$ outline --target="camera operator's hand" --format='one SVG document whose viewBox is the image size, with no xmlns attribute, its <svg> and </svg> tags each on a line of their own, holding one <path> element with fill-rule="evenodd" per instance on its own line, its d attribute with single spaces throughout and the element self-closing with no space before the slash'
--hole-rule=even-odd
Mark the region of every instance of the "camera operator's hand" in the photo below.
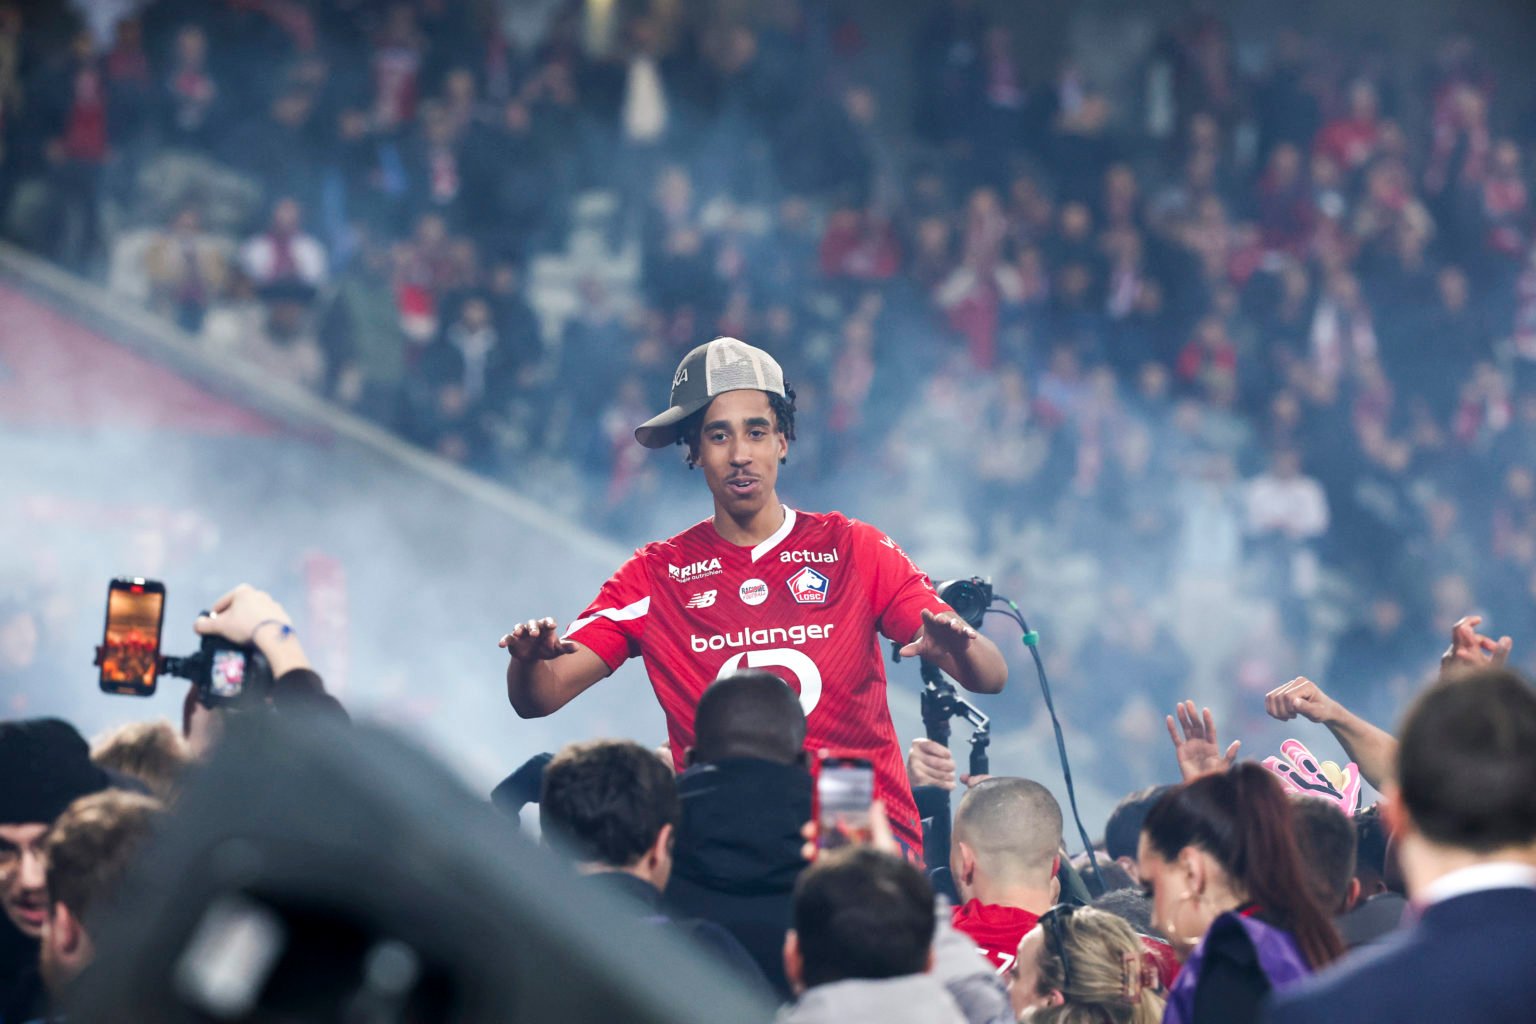
<svg viewBox="0 0 1536 1024">
<path fill-rule="evenodd" d="M 194 624 L 194 630 L 200 635 L 221 637 L 231 643 L 242 646 L 255 646 L 267 659 L 275 679 L 291 670 L 311 666 L 291 626 L 291 618 L 283 607 L 271 595 L 243 583 L 216 601 L 209 614 L 199 617 Z"/>
<path fill-rule="evenodd" d="M 547 617 L 518 624 L 498 642 L 498 646 L 507 649 L 512 658 L 525 662 L 551 659 L 576 652 L 577 646 L 573 641 L 561 641 L 557 620 Z"/>
<path fill-rule="evenodd" d="M 919 738 L 912 742 L 907 762 L 907 772 L 911 786 L 934 786 L 949 791 L 955 790 L 957 783 L 957 770 L 953 756 L 947 747 L 931 739 Z"/>
</svg>

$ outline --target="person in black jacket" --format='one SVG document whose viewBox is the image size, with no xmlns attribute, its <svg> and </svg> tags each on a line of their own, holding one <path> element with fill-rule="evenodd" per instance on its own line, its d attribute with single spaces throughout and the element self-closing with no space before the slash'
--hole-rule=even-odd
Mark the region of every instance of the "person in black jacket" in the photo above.
<svg viewBox="0 0 1536 1024">
<path fill-rule="evenodd" d="M 571 860 L 577 872 L 627 899 L 640 918 L 675 935 L 767 997 L 769 993 L 761 971 L 735 938 L 716 923 L 677 915 L 663 906 L 661 899 L 673 867 L 673 842 L 679 815 L 678 792 L 671 769 L 655 753 L 633 742 L 601 740 L 567 745 L 545 767 L 540 798 L 540 822 L 544 841 Z"/>
<path fill-rule="evenodd" d="M 39 944 L 48 910 L 43 846 L 52 823 L 75 798 L 109 787 L 110 777 L 91 762 L 88 744 L 72 726 L 56 718 L 0 722 L 0 863 L 0 993 L 0 1021 L 29 1020 L 42 1012 L 44 991 L 37 971 Z"/>
<path fill-rule="evenodd" d="M 785 934 L 790 924 L 794 884 L 806 864 L 801 855 L 803 824 L 811 819 L 811 781 L 804 758 L 805 718 L 798 698 L 778 676 L 757 669 L 734 673 L 714 683 L 700 699 L 695 720 L 695 744 L 688 752 L 689 767 L 678 779 L 681 812 L 666 903 L 679 913 L 715 922 L 735 936 L 781 996 L 790 996 L 782 955 Z"/>
<path fill-rule="evenodd" d="M 317 713 L 347 720 L 348 715 L 338 700 L 326 692 L 322 678 L 313 670 L 286 609 L 269 594 L 242 583 L 216 601 L 209 612 L 194 621 L 194 630 L 200 635 L 218 636 L 234 644 L 256 647 L 267 659 L 273 679 L 270 706 L 279 714 Z M 221 732 L 221 713 L 203 706 L 198 699 L 197 686 L 190 686 L 183 707 L 183 733 L 195 758 L 204 757 Z"/>
</svg>

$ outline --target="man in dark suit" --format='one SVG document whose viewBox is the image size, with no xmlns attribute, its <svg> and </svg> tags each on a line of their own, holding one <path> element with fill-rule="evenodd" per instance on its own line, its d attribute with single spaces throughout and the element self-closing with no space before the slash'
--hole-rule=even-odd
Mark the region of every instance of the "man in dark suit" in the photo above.
<svg viewBox="0 0 1536 1024">
<path fill-rule="evenodd" d="M 1497 667 L 1450 675 L 1424 693 L 1409 712 L 1400 740 L 1396 785 L 1390 788 L 1383 808 L 1396 836 L 1416 924 L 1276 996 L 1270 1019 L 1287 1024 L 1372 1021 L 1421 1022 L 1464 1020 L 1495 1024 L 1531 1021 L 1536 1001 L 1536 847 L 1536 692 L 1517 674 Z"/>
</svg>

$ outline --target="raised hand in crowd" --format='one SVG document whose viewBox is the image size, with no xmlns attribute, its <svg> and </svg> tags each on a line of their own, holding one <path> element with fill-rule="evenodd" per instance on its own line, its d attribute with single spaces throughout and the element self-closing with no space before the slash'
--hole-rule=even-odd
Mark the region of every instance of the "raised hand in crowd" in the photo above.
<svg viewBox="0 0 1536 1024">
<path fill-rule="evenodd" d="M 1227 770 L 1235 761 L 1242 741 L 1235 740 L 1223 752 L 1218 742 L 1214 717 L 1209 707 L 1199 710 L 1191 699 L 1176 706 L 1177 726 L 1174 715 L 1166 716 L 1166 724 L 1173 744 L 1183 780 L 1188 781 L 1204 775 Z"/>
<path fill-rule="evenodd" d="M 958 782 L 970 787 L 990 777 L 985 775 L 958 774 L 956 764 L 952 752 L 944 745 L 928 738 L 915 739 L 910 747 L 907 762 L 908 779 L 913 787 L 930 786 L 953 792 Z"/>
<path fill-rule="evenodd" d="M 310 668 L 310 663 L 293 629 L 291 617 L 279 602 L 268 593 L 242 583 L 218 599 L 207 614 L 199 616 L 194 623 L 194 631 L 203 636 L 219 636 L 233 644 L 256 647 L 268 660 L 274 679 L 293 669 Z"/>
<path fill-rule="evenodd" d="M 849 838 L 854 841 L 849 845 L 862 845 L 879 852 L 898 857 L 904 857 L 904 853 L 891 828 L 884 802 L 876 799 L 870 806 L 870 829 L 867 841 L 861 840 L 851 833 Z M 804 842 L 801 848 L 801 855 L 805 861 L 815 861 L 818 851 L 818 823 L 814 820 L 805 823 L 801 828 L 801 836 Z"/>
<path fill-rule="evenodd" d="M 1268 692 L 1265 697 L 1266 713 L 1280 721 L 1289 721 L 1299 716 L 1311 722 L 1326 726 L 1356 764 L 1367 782 L 1379 790 L 1393 775 L 1398 743 L 1390 734 L 1355 714 L 1325 693 L 1315 682 L 1305 677 L 1298 677 Z"/>
<path fill-rule="evenodd" d="M 1452 627 L 1450 644 L 1441 658 L 1441 678 L 1452 673 L 1484 668 L 1498 667 L 1505 664 L 1512 648 L 1513 640 L 1508 636 L 1501 637 L 1496 641 L 1479 633 L 1478 628 L 1483 620 L 1481 616 L 1471 615 L 1459 619 Z"/>
</svg>

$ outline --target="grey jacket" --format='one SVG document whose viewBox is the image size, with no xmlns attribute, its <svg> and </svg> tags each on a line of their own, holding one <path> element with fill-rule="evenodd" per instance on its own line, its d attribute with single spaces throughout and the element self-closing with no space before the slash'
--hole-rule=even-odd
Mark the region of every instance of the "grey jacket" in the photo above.
<svg viewBox="0 0 1536 1024">
<path fill-rule="evenodd" d="M 936 925 L 933 948 L 934 962 L 930 973 L 882 980 L 850 980 L 819 986 L 804 993 L 797 1002 L 781 1011 L 775 1024 L 857 1024 L 864 1021 L 896 1024 L 1012 1024 L 1013 1018 L 1007 992 L 991 964 L 968 937 L 952 928 L 950 905 L 941 896 L 936 902 Z"/>
<path fill-rule="evenodd" d="M 931 975 L 919 974 L 879 980 L 849 980 L 817 986 L 805 992 L 796 1003 L 784 1009 L 776 1019 L 776 1024 L 858 1024 L 864 1022 L 883 1024 L 966 1024 L 966 1019 L 943 985 Z"/>
</svg>

